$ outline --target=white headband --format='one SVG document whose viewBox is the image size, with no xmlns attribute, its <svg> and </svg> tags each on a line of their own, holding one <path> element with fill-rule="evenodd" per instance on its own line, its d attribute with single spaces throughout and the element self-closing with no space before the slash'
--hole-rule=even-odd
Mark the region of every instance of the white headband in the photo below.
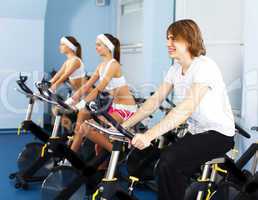
<svg viewBox="0 0 258 200">
<path fill-rule="evenodd" d="M 101 34 L 97 36 L 97 40 L 98 39 L 106 45 L 107 47 L 112 53 L 113 55 L 114 48 L 115 48 L 113 44 L 104 34 Z"/>
<path fill-rule="evenodd" d="M 77 47 L 65 37 L 62 37 L 60 41 L 60 43 L 62 43 L 69 47 L 69 48 L 75 52 L 77 49 Z"/>
</svg>

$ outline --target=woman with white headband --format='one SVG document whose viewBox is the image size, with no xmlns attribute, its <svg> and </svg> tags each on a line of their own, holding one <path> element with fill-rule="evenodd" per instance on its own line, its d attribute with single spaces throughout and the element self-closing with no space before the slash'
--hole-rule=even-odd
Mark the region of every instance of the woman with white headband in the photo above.
<svg viewBox="0 0 258 200">
<path fill-rule="evenodd" d="M 136 111 L 137 107 L 136 107 L 134 99 L 129 90 L 129 88 L 123 75 L 122 74 L 120 62 L 120 43 L 118 39 L 109 34 L 102 34 L 97 36 L 96 43 L 96 52 L 101 56 L 102 61 L 97 67 L 95 71 L 87 83 L 80 88 L 67 102 L 67 103 L 71 105 L 76 105 L 77 108 L 85 110 L 85 106 L 86 102 L 93 100 L 97 97 L 98 93 L 104 90 L 108 91 L 113 97 L 113 101 L 112 105 L 109 109 L 109 114 L 116 119 L 120 124 L 132 116 Z M 83 140 L 85 136 L 86 137 L 108 150 L 111 151 L 112 145 L 106 137 L 96 131 L 91 129 L 84 123 L 81 126 L 78 132 L 76 132 L 71 149 L 75 151 L 78 151 Z M 87 93 L 92 86 L 98 80 L 100 81 L 96 86 L 85 98 L 81 100 L 79 104 L 76 104 L 85 93 Z"/>
<path fill-rule="evenodd" d="M 74 37 L 70 36 L 65 36 L 67 37 L 62 37 L 60 40 L 60 45 L 59 49 L 61 53 L 66 55 L 67 59 L 63 64 L 61 68 L 50 81 L 51 83 L 51 90 L 54 91 L 63 83 L 68 80 L 74 90 L 78 90 L 85 81 L 85 74 L 84 65 L 81 59 L 81 47 L 80 45 Z"/>
<path fill-rule="evenodd" d="M 74 37 L 70 36 L 65 36 L 60 39 L 60 45 L 59 47 L 60 53 L 64 54 L 67 58 L 60 69 L 50 81 L 51 82 L 51 86 L 50 91 L 51 89 L 54 93 L 58 87 L 66 81 L 69 81 L 69 83 L 72 87 L 73 91 L 74 92 L 80 88 L 87 80 L 83 62 L 82 61 L 82 55 L 81 57 L 82 51 L 81 46 L 77 40 Z M 66 117 L 62 117 L 62 125 L 69 130 L 71 130 L 72 126 L 71 121 Z M 87 118 L 88 117 L 83 114 L 85 113 L 79 113 L 77 116 L 77 126 Z M 54 112 L 55 114 L 55 109 Z"/>
</svg>

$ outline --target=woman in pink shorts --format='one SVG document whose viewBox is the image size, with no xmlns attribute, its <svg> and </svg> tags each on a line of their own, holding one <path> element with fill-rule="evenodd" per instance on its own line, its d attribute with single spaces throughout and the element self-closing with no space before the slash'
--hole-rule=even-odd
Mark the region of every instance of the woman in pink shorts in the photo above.
<svg viewBox="0 0 258 200">
<path fill-rule="evenodd" d="M 109 34 L 102 34 L 97 36 L 96 43 L 96 50 L 100 57 L 102 61 L 97 67 L 95 71 L 88 82 L 79 89 L 67 102 L 68 104 L 76 106 L 80 110 L 85 108 L 85 104 L 90 101 L 95 99 L 99 93 L 103 91 L 107 91 L 113 96 L 113 100 L 112 104 L 109 109 L 108 112 L 117 122 L 122 123 L 132 116 L 136 111 L 137 107 L 133 97 L 126 82 L 125 78 L 122 74 L 121 66 L 119 62 L 120 60 L 120 43 L 118 39 L 113 36 Z M 82 142 L 85 137 L 91 140 L 100 146 L 110 151 L 112 150 L 112 145 L 110 141 L 103 135 L 94 129 L 92 129 L 84 122 L 80 127 L 79 131 L 76 132 L 71 148 L 73 151 L 78 151 Z M 84 96 L 93 85 L 93 84 L 99 81 L 95 88 L 89 93 L 86 97 Z M 80 98 L 82 100 L 79 102 Z"/>
</svg>

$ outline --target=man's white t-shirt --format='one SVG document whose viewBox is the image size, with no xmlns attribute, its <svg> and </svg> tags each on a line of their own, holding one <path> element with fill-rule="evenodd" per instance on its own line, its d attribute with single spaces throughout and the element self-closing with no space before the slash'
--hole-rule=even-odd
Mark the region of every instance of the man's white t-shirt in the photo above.
<svg viewBox="0 0 258 200">
<path fill-rule="evenodd" d="M 183 101 L 186 97 L 187 90 L 195 83 L 199 83 L 207 85 L 209 89 L 202 99 L 199 105 L 196 109 L 188 119 L 187 122 L 189 125 L 189 130 L 192 134 L 196 134 L 211 130 L 214 130 L 223 134 L 227 136 L 233 136 L 235 132 L 234 120 L 225 85 L 219 68 L 215 62 L 206 56 L 200 56 L 193 59 L 193 61 L 188 69 L 184 75 L 182 73 L 182 67 L 177 63 L 171 66 L 164 80 L 164 81 L 173 85 L 173 100 L 176 105 Z"/>
</svg>

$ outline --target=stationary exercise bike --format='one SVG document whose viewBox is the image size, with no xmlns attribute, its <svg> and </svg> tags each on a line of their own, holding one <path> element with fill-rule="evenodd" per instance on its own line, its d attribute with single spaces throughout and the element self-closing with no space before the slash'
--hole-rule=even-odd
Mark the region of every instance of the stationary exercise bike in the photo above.
<svg viewBox="0 0 258 200">
<path fill-rule="evenodd" d="M 46 178 L 42 184 L 41 192 L 41 196 L 43 200 L 48 200 L 52 199 L 59 200 L 57 199 L 63 200 L 84 199 L 90 192 L 90 187 L 94 187 L 98 183 L 98 179 L 103 177 L 104 171 L 97 170 L 98 166 L 108 159 L 109 155 L 107 151 L 103 150 L 100 154 L 91 160 L 85 162 L 66 145 L 59 143 L 49 147 L 50 150 L 54 152 L 59 152 L 63 158 L 67 159 L 71 164 L 71 166 L 58 166 L 54 168 L 51 172 Z M 51 100 L 55 101 L 54 94 L 51 94 L 51 92 L 46 90 Z M 73 110 L 70 106 L 66 105 L 66 109 Z M 57 104 L 65 104 L 60 99 Z M 99 122 L 99 120 L 95 117 L 95 121 Z M 93 181 L 97 181 L 94 186 Z M 113 102 L 111 101 L 109 104 Z"/>
<path fill-rule="evenodd" d="M 109 139 L 110 137 L 114 142 L 113 141 L 113 146 L 108 168 L 104 178 L 102 180 L 98 187 L 98 188 L 94 194 L 93 193 L 92 199 L 116 199 L 114 198 L 126 200 L 129 199 L 134 199 L 130 194 L 123 190 L 121 186 L 119 185 L 118 180 L 115 176 L 116 169 L 118 162 L 120 153 L 123 151 L 123 144 L 133 138 L 133 134 L 126 130 L 120 125 L 109 115 L 105 109 L 101 109 L 97 103 L 96 102 L 92 102 L 88 105 L 90 110 L 93 115 L 101 115 L 107 119 L 107 121 L 111 123 L 119 132 L 113 132 L 89 122 L 85 122 L 89 125 L 109 135 Z M 133 187 L 134 179 L 132 182 L 131 188 Z"/>
<path fill-rule="evenodd" d="M 134 135 L 130 132 L 126 130 L 119 124 L 107 113 L 107 109 L 99 108 L 99 102 L 103 100 L 99 99 L 95 102 L 90 102 L 88 111 L 89 109 L 92 115 L 101 115 L 119 131 L 113 131 L 109 130 L 97 125 L 90 122 L 86 122 L 88 125 L 93 127 L 98 130 L 102 133 L 106 134 L 113 142 L 113 147 L 109 164 L 107 171 L 104 178 L 103 178 L 96 191 L 92 196 L 92 199 L 124 199 L 122 200 L 129 199 L 137 199 L 134 195 L 134 185 L 139 182 L 139 177 L 129 176 L 127 183 L 129 183 L 127 191 L 121 186 L 118 178 L 115 178 L 115 175 L 117 175 L 117 169 L 119 166 L 119 158 L 122 152 L 124 152 L 125 143 L 129 142 L 133 137 Z M 155 144 L 149 148 L 156 148 Z M 144 167 L 148 168 L 148 164 Z"/>
<path fill-rule="evenodd" d="M 32 91 L 26 84 L 27 77 L 21 75 L 17 83 L 19 87 L 18 91 L 23 94 L 29 99 L 29 103 L 25 120 L 22 122 L 22 126 L 21 128 L 26 130 L 33 134 L 39 141 L 28 143 L 24 148 L 19 155 L 17 161 L 18 167 L 18 171 L 9 175 L 9 179 L 15 179 L 15 187 L 18 188 L 28 189 L 28 183 L 35 182 L 41 182 L 45 179 L 57 162 L 59 162 L 62 156 L 56 154 L 52 151 L 47 151 L 48 147 L 54 143 L 66 143 L 69 139 L 67 135 L 58 135 L 62 112 L 58 111 L 56 116 L 55 121 L 51 135 L 31 120 L 32 110 L 33 112 L 33 106 L 36 100 L 39 100 L 46 103 L 57 106 L 64 109 L 69 109 L 65 103 L 60 104 L 59 101 L 62 102 L 62 98 L 55 94 L 51 94 L 54 98 L 49 98 L 49 96 L 46 92 L 50 86 L 50 85 L 47 81 L 43 80 L 35 84 L 40 93 L 38 94 L 32 92 Z M 70 110 L 71 111 L 67 113 L 75 112 Z"/>
<path fill-rule="evenodd" d="M 185 200 L 253 200 L 258 199 L 258 173 L 255 172 L 257 165 L 257 160 L 258 144 L 254 142 L 236 162 L 227 156 L 221 158 L 217 158 L 207 162 L 205 164 L 203 167 L 202 174 L 199 180 L 191 184 L 186 191 Z M 236 124 L 237 133 L 247 138 L 250 138 L 250 135 L 242 128 Z M 252 172 L 242 169 L 249 161 L 254 156 L 254 160 L 252 168 Z"/>
<path fill-rule="evenodd" d="M 33 182 L 43 181 L 45 177 L 49 174 L 50 170 L 54 165 L 54 159 L 41 159 L 41 151 L 44 146 L 48 141 L 50 137 L 48 133 L 43 129 L 32 121 L 31 118 L 34 104 L 36 100 L 49 103 L 53 103 L 39 94 L 35 94 L 26 84 L 27 76 L 20 75 L 19 79 L 16 81 L 19 88 L 16 90 L 18 91 L 26 96 L 29 100 L 29 104 L 28 106 L 25 120 L 22 123 L 21 129 L 25 129 L 34 135 L 39 141 L 30 143 L 26 145 L 19 155 L 17 161 L 18 171 L 9 175 L 9 179 L 15 179 L 15 187 L 18 188 L 28 189 L 28 183 Z M 60 120 L 57 116 L 55 125 L 52 134 L 53 137 L 57 135 L 58 128 Z"/>
</svg>

